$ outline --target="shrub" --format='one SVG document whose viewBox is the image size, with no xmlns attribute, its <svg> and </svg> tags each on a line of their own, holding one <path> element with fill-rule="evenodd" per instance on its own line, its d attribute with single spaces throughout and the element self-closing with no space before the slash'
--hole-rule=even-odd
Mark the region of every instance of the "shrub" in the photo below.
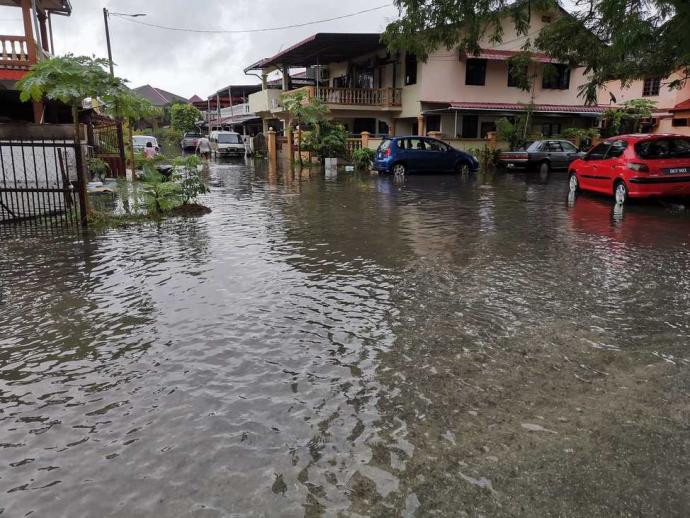
<svg viewBox="0 0 690 518">
<path fill-rule="evenodd" d="M 108 163 L 103 160 L 99 158 L 87 158 L 87 165 L 91 178 L 104 178 L 110 170 Z"/>
<path fill-rule="evenodd" d="M 203 182 L 198 171 L 198 167 L 204 162 L 196 155 L 190 155 L 185 157 L 178 157 L 174 162 L 174 168 L 172 180 L 180 185 L 182 204 L 185 205 L 196 199 L 200 195 L 207 193 L 209 190 Z"/>
<path fill-rule="evenodd" d="M 182 188 L 179 183 L 168 181 L 152 164 L 148 163 L 144 165 L 144 174 L 142 178 L 141 189 L 146 205 L 150 214 L 157 215 L 167 212 L 182 204 Z"/>
<path fill-rule="evenodd" d="M 489 147 L 485 145 L 481 148 L 471 148 L 467 151 L 474 156 L 480 163 L 484 167 L 493 166 L 497 164 L 501 151 L 500 149 L 494 149 Z"/>
<path fill-rule="evenodd" d="M 365 170 L 370 168 L 372 164 L 373 160 L 375 156 L 375 152 L 368 148 L 362 148 L 354 150 L 352 157 L 354 164 L 358 169 Z"/>
</svg>

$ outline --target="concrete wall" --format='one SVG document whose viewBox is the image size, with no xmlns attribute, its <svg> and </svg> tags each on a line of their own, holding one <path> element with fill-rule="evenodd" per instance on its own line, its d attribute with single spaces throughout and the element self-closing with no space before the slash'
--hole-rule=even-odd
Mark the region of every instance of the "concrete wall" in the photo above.
<svg viewBox="0 0 690 518">
<path fill-rule="evenodd" d="M 620 104 L 629 100 L 641 98 L 651 100 L 656 102 L 656 108 L 662 110 L 667 110 L 684 101 L 690 99 L 690 83 L 687 83 L 681 90 L 673 90 L 668 87 L 668 83 L 680 77 L 679 74 L 675 74 L 670 77 L 661 81 L 661 87 L 658 96 L 654 96 L 642 97 L 644 81 L 640 80 L 633 82 L 624 88 L 620 81 L 614 81 L 609 83 L 598 92 L 598 103 L 606 105 L 612 103 L 611 94 L 616 98 L 616 104 Z"/>
</svg>

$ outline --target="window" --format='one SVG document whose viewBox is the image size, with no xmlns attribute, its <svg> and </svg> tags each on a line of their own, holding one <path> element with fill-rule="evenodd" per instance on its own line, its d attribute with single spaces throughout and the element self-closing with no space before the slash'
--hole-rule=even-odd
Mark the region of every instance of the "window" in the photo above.
<svg viewBox="0 0 690 518">
<path fill-rule="evenodd" d="M 527 67 L 523 66 L 515 65 L 511 63 L 508 63 L 508 78 L 507 87 L 519 87 L 523 86 L 520 82 L 525 80 L 527 75 Z"/>
<path fill-rule="evenodd" d="M 408 150 L 425 150 L 426 148 L 423 140 L 419 138 L 413 138 L 409 139 L 405 139 L 405 148 Z"/>
<path fill-rule="evenodd" d="M 426 117 L 426 125 L 427 131 L 440 131 L 441 121 L 440 115 L 431 115 Z"/>
<path fill-rule="evenodd" d="M 545 142 L 541 145 L 540 150 L 541 152 L 552 153 L 557 152 L 559 153 L 563 151 L 559 142 L 555 142 L 549 141 L 550 142 Z"/>
<path fill-rule="evenodd" d="M 542 86 L 543 89 L 558 89 L 565 90 L 569 89 L 570 83 L 570 69 L 567 65 L 561 64 L 548 64 L 544 66 Z"/>
<path fill-rule="evenodd" d="M 688 125 L 688 119 L 679 119 L 676 118 L 672 119 L 672 126 L 675 127 L 687 127 Z"/>
<path fill-rule="evenodd" d="M 491 121 L 492 122 L 482 122 L 480 128 L 480 138 L 484 139 L 487 138 L 489 132 L 495 132 L 496 130 L 496 126 L 495 122 Z"/>
<path fill-rule="evenodd" d="M 609 143 L 601 143 L 595 147 L 587 154 L 586 159 L 589 160 L 603 160 L 609 148 Z"/>
<path fill-rule="evenodd" d="M 644 80 L 643 86 L 643 90 L 642 95 L 646 97 L 653 96 L 658 96 L 660 91 L 660 85 L 661 81 L 660 78 L 648 78 Z"/>
<path fill-rule="evenodd" d="M 405 85 L 412 85 L 416 84 L 417 80 L 417 70 L 418 66 L 417 57 L 415 54 L 407 53 L 405 59 Z"/>
<path fill-rule="evenodd" d="M 486 71 L 486 60 L 470 58 L 466 62 L 466 85 L 482 86 L 485 85 Z"/>
<path fill-rule="evenodd" d="M 623 141 L 615 141 L 611 143 L 611 146 L 605 158 L 619 158 L 624 152 L 627 147 L 627 142 Z"/>
<path fill-rule="evenodd" d="M 378 121 L 378 134 L 383 135 L 388 135 L 390 131 L 389 124 L 384 121 Z"/>
<path fill-rule="evenodd" d="M 662 138 L 638 143 L 635 147 L 635 151 L 639 157 L 645 159 L 684 158 L 690 157 L 690 139 L 674 138 Z"/>
<path fill-rule="evenodd" d="M 564 152 L 569 153 L 576 153 L 579 151 L 578 150 L 572 143 L 564 141 L 560 142 L 562 148 Z"/>
<path fill-rule="evenodd" d="M 479 123 L 478 116 L 474 115 L 464 115 L 462 118 L 462 138 L 475 139 L 477 138 L 478 128 Z"/>
<path fill-rule="evenodd" d="M 218 143 L 227 144 L 240 144 L 242 143 L 240 135 L 235 133 L 219 133 L 216 138 Z"/>
<path fill-rule="evenodd" d="M 541 134 L 546 137 L 552 137 L 560 135 L 561 129 L 561 123 L 543 123 L 541 126 Z"/>
<path fill-rule="evenodd" d="M 427 140 L 426 142 L 428 150 L 433 151 L 446 152 L 450 149 L 449 148 L 446 144 L 440 141 L 434 140 Z"/>
</svg>

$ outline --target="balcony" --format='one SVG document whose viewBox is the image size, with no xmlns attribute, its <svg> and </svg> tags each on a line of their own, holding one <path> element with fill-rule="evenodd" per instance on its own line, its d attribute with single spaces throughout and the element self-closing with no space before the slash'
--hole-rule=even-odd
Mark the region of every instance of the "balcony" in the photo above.
<svg viewBox="0 0 690 518">
<path fill-rule="evenodd" d="M 300 92 L 305 92 L 309 98 L 317 98 L 326 104 L 332 109 L 344 108 L 351 109 L 371 108 L 394 109 L 399 109 L 402 104 L 402 88 L 383 88 L 368 89 L 356 88 L 320 87 L 317 92 L 316 86 L 308 86 L 286 92 L 286 96 Z"/>
<path fill-rule="evenodd" d="M 30 51 L 27 38 L 23 36 L 18 36 L 0 35 L 0 68 L 14 70 L 28 71 L 36 61 L 35 57 L 30 55 Z M 37 46 L 32 42 L 33 50 Z"/>
<path fill-rule="evenodd" d="M 267 89 L 249 95 L 249 113 L 255 113 L 270 112 L 280 108 L 280 99 L 283 93 L 280 89 Z"/>
</svg>

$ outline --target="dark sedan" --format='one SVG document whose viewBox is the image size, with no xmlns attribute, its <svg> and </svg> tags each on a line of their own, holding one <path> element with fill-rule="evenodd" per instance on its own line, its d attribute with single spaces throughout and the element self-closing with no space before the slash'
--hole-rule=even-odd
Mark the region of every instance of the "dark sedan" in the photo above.
<svg viewBox="0 0 690 518">
<path fill-rule="evenodd" d="M 564 140 L 539 140 L 528 145 L 524 150 L 516 151 L 507 151 L 500 154 L 498 164 L 508 169 L 535 169 L 542 173 L 547 173 L 552 170 L 561 169 L 567 169 L 571 163 L 585 155 L 585 153 L 579 151 L 571 142 Z"/>
</svg>

